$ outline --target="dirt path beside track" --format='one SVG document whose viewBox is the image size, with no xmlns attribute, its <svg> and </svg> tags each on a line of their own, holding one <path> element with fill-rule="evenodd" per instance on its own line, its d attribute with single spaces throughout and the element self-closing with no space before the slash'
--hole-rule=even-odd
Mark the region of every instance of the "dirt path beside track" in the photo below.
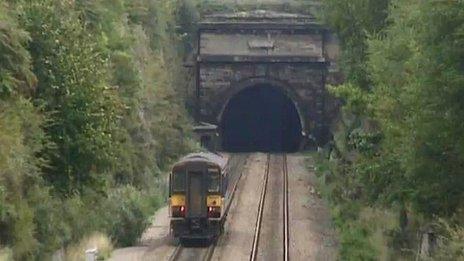
<svg viewBox="0 0 464 261">
<path fill-rule="evenodd" d="M 332 223 L 327 203 L 317 195 L 316 186 L 317 181 L 314 171 L 308 170 L 306 166 L 307 156 L 293 155 L 288 155 L 289 198 L 290 226 L 290 256 L 291 260 L 318 260 L 316 261 L 336 260 L 338 251 L 337 237 L 335 229 Z"/>
</svg>

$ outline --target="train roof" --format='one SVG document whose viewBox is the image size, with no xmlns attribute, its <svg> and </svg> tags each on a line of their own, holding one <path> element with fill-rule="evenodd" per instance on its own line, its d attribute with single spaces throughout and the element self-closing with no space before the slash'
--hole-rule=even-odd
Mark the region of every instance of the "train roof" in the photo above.
<svg viewBox="0 0 464 261">
<path fill-rule="evenodd" d="M 198 153 L 192 153 L 187 155 L 177 162 L 176 163 L 173 167 L 187 163 L 192 162 L 204 162 L 211 163 L 215 164 L 219 166 L 220 166 L 222 170 L 226 165 L 227 163 L 227 159 L 219 154 L 212 153 L 208 152 L 202 152 Z"/>
</svg>

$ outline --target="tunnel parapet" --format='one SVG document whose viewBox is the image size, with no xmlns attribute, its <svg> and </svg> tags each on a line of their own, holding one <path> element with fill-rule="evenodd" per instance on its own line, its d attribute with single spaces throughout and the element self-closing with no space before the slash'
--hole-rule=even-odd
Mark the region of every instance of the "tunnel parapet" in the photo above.
<svg viewBox="0 0 464 261">
<path fill-rule="evenodd" d="M 325 27 L 317 22 L 315 18 L 310 15 L 294 14 L 260 10 L 227 14 L 215 14 L 207 16 L 200 22 L 198 32 L 198 45 L 195 64 L 196 72 L 196 82 L 197 120 L 213 123 L 221 129 L 224 111 L 233 97 L 245 89 L 260 85 L 266 85 L 278 88 L 293 101 L 301 119 L 302 132 L 307 140 L 314 139 L 317 143 L 322 144 L 326 142 L 330 136 L 329 126 L 334 117 L 333 112 L 333 101 L 326 91 L 326 84 L 334 84 L 342 80 L 336 62 L 338 58 L 338 43 L 336 37 Z"/>
</svg>

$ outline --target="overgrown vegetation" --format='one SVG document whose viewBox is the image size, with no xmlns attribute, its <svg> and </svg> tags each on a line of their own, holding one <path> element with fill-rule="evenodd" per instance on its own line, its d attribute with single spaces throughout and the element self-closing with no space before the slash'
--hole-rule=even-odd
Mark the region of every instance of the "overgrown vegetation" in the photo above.
<svg viewBox="0 0 464 261">
<path fill-rule="evenodd" d="M 47 0 L 0 0 L 0 259 L 31 260 L 47 260 L 57 249 L 70 247 L 78 252 L 95 234 L 106 246 L 105 234 L 117 245 L 131 245 L 147 225 L 148 218 L 161 203 L 164 185 L 162 174 L 173 159 L 195 146 L 190 139 L 190 124 L 184 107 L 188 77 L 181 64 L 185 52 L 191 47 L 193 23 L 199 15 L 219 11 L 240 11 L 260 8 L 273 9 L 263 4 L 234 5 L 205 0 L 81 0 L 69 1 Z M 332 148 L 321 153 L 318 168 L 326 196 L 331 203 L 335 222 L 341 231 L 341 260 L 392 260 L 417 258 L 423 232 L 431 232 L 439 242 L 431 257 L 440 260 L 456 260 L 464 257 L 463 207 L 464 117 L 464 5 L 462 1 L 355 0 L 349 1 L 323 0 L 323 18 L 339 35 L 343 51 L 342 66 L 347 82 L 330 90 L 344 101 Z M 302 0 L 303 6 L 281 5 L 275 10 L 292 12 L 320 8 L 313 1 Z"/>
<path fill-rule="evenodd" d="M 320 155 L 319 170 L 325 189 L 325 194 L 331 203 L 335 220 L 341 232 L 341 260 L 389 260 L 427 258 L 429 253 L 420 252 L 422 237 L 427 233 L 436 239 L 429 249 L 434 260 L 455 260 L 464 258 L 463 237 L 462 233 L 464 186 L 463 168 L 464 164 L 463 108 L 464 88 L 464 3 L 460 1 L 356 0 L 352 1 L 324 0 L 324 19 L 339 35 L 343 51 L 342 69 L 347 79 L 345 84 L 331 88 L 332 92 L 345 102 L 336 128 L 333 146 Z"/>
<path fill-rule="evenodd" d="M 98 232 L 107 234 L 116 245 L 131 245 L 148 225 L 148 218 L 161 203 L 164 191 L 164 172 L 172 160 L 195 147 L 190 138 L 190 123 L 184 106 L 187 81 L 182 64 L 186 44 L 180 24 L 189 24 L 190 17 L 182 14 L 190 12 L 184 1 L 140 0 L 95 1 L 17 0 L 0 0 L 0 250 L 0 256 L 17 260 L 47 260 L 57 249 L 64 248 Z"/>
</svg>

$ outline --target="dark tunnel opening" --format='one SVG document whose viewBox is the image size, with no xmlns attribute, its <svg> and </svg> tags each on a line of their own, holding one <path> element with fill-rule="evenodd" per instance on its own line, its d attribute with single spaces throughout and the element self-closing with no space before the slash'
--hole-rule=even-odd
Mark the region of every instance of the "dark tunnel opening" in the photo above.
<svg viewBox="0 0 464 261">
<path fill-rule="evenodd" d="M 268 85 L 261 85 L 248 88 L 235 95 L 228 103 L 223 114 L 221 125 L 222 135 L 222 147 L 225 151 L 236 152 L 253 152 L 257 151 L 268 152 L 294 152 L 298 150 L 302 137 L 302 128 L 299 116 L 295 105 L 289 97 L 279 89 Z"/>
</svg>

